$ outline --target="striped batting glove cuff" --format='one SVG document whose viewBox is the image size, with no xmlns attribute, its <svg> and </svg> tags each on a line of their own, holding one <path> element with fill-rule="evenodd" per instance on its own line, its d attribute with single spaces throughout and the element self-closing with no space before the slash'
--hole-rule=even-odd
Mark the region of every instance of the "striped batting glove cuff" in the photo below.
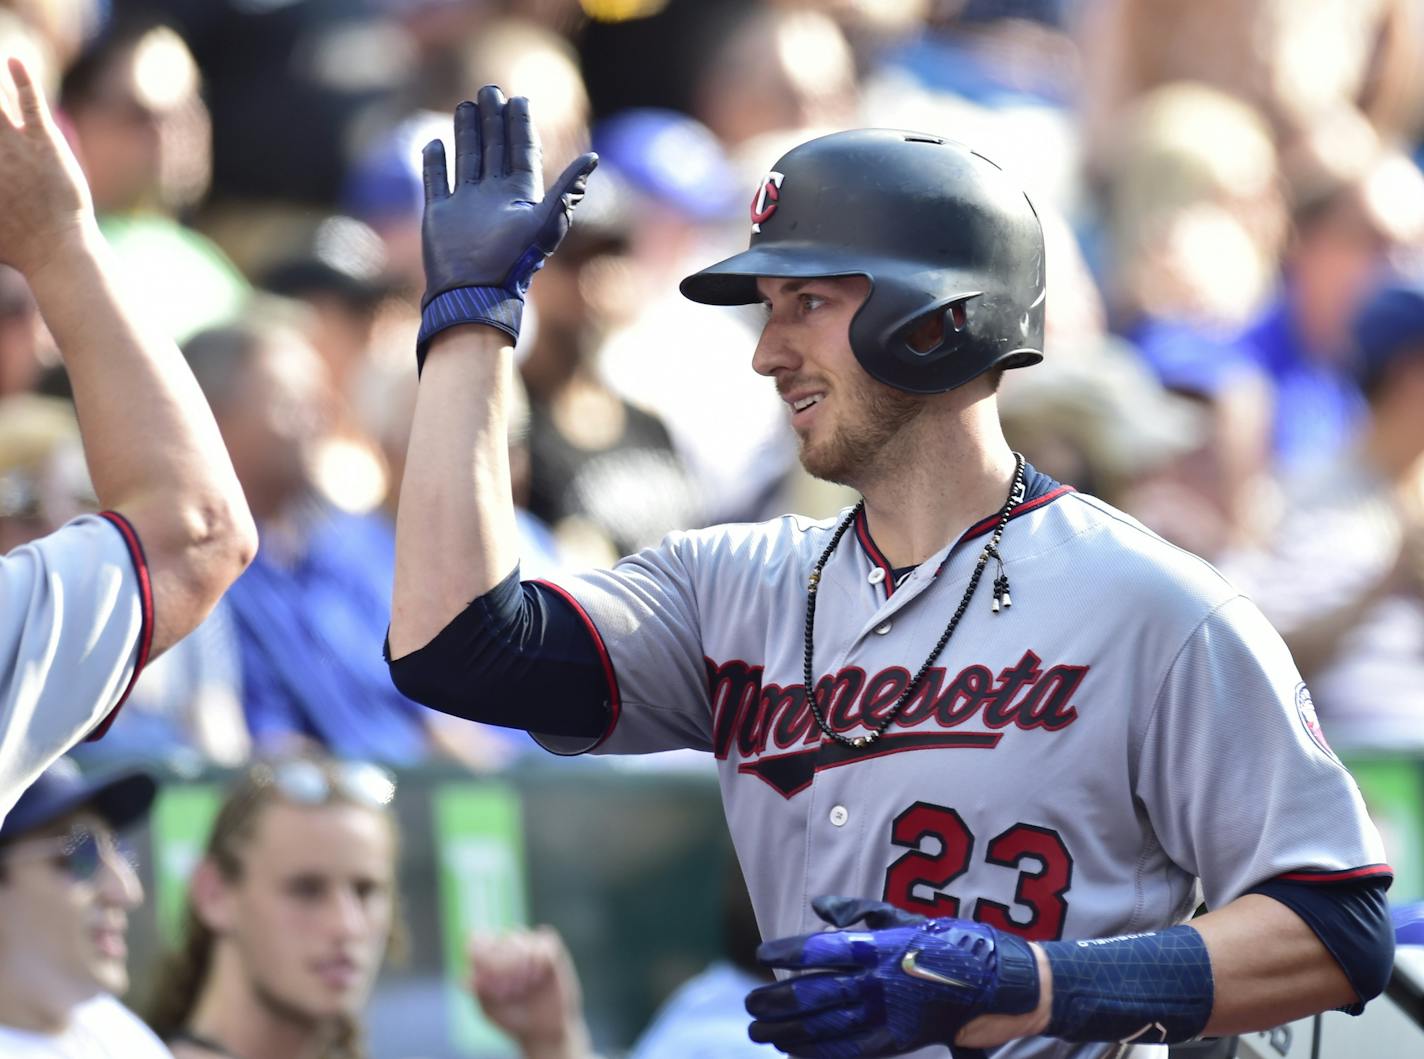
<svg viewBox="0 0 1424 1059">
<path fill-rule="evenodd" d="M 482 324 L 497 328 L 510 336 L 512 344 L 518 338 L 524 305 L 523 297 L 518 292 L 496 287 L 462 287 L 445 291 L 430 300 L 422 310 L 422 320 L 417 342 L 418 373 L 422 371 L 425 357 L 431 340 L 439 333 L 451 327 L 469 324 Z"/>
</svg>

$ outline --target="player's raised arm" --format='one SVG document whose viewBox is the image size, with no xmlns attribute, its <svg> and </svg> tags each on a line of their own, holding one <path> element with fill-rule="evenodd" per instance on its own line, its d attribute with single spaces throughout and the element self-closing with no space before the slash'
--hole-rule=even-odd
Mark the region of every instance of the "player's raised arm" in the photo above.
<svg viewBox="0 0 1424 1059">
<path fill-rule="evenodd" d="M 24 65 L 11 59 L 8 69 L 16 92 L 0 80 L 0 260 L 24 274 L 69 371 L 86 459 L 104 519 L 81 519 L 0 559 L 0 812 L 48 763 L 111 713 L 145 662 L 197 626 L 256 550 L 256 530 L 212 416 L 176 345 L 135 322 L 124 308 L 83 176 Z"/>
<path fill-rule="evenodd" d="M 211 412 L 175 344 L 133 319 L 124 306 L 82 173 L 22 63 L 10 60 L 20 114 L 0 122 L 0 257 L 25 275 L 66 366 L 71 383 L 89 471 L 101 507 L 119 512 L 131 523 L 142 546 L 153 594 L 152 657 L 194 628 L 244 568 L 256 549 L 256 531 Z"/>
<path fill-rule="evenodd" d="M 505 101 L 497 87 L 482 88 L 477 103 L 464 102 L 455 110 L 455 173 L 451 189 L 443 145 L 435 140 L 424 149 L 425 208 L 422 239 L 427 283 L 418 353 L 422 373 L 397 517 L 397 553 L 389 647 L 396 660 L 425 645 L 476 598 L 486 594 L 512 572 L 518 560 L 505 434 L 512 344 L 519 334 L 524 295 L 535 272 L 562 241 L 597 158 L 589 153 L 573 161 L 547 195 L 542 193 L 539 147 L 524 98 Z"/>
</svg>

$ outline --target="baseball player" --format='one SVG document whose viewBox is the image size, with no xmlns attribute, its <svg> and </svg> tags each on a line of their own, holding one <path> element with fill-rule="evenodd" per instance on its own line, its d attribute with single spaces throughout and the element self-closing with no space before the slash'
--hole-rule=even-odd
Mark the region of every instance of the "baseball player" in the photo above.
<svg viewBox="0 0 1424 1059">
<path fill-rule="evenodd" d="M 252 557 L 257 534 L 211 414 L 176 347 L 139 328 L 122 307 L 83 177 L 23 65 L 11 59 L 9 69 L 18 93 L 18 113 L 0 83 L 0 261 L 23 272 L 65 361 L 74 394 L 88 468 L 103 513 L 77 519 L 50 535 L 14 550 L 0 559 L 0 820 L 50 763 L 82 737 L 102 735 L 145 664 L 196 626 Z"/>
<path fill-rule="evenodd" d="M 398 521 L 398 557 L 389 645 L 393 678 L 412 697 L 455 715 L 530 729 L 554 753 L 636 753 L 692 746 L 715 754 L 728 821 L 764 937 L 761 959 L 791 975 L 748 996 L 752 1037 L 797 1055 L 839 1058 L 996 1047 L 997 1058 L 1166 1055 L 1165 1043 L 1264 1027 L 1334 1006 L 1358 1011 L 1387 981 L 1393 949 L 1384 893 L 1391 874 L 1354 782 L 1326 745 L 1287 649 L 1254 607 L 1210 568 L 1101 502 L 1048 479 L 1007 447 L 994 405 L 999 374 L 1042 359 L 1044 243 L 1032 205 L 994 163 L 941 137 L 885 130 L 838 133 L 793 148 L 755 190 L 749 250 L 683 280 L 683 294 L 709 304 L 762 303 L 767 316 L 751 365 L 777 385 L 810 472 L 857 488 L 863 500 L 824 523 L 796 517 L 678 534 L 605 570 L 521 584 L 503 447 L 506 380 L 524 292 L 543 257 L 555 250 L 596 159 L 578 158 L 542 198 L 526 103 L 487 87 L 455 112 L 455 190 L 438 142 L 426 148 L 425 311 L 418 351 L 423 373 Z M 688 400 L 696 400 L 697 365 L 687 364 Z"/>
</svg>

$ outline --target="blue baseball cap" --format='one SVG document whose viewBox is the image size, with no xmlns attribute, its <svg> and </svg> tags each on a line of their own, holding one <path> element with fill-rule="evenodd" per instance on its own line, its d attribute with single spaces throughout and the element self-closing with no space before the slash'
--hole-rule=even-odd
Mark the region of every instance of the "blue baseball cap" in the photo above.
<svg viewBox="0 0 1424 1059">
<path fill-rule="evenodd" d="M 1366 299 L 1353 321 L 1352 332 L 1356 356 L 1355 373 L 1362 386 L 1368 389 L 1379 381 L 1388 367 L 1402 355 L 1424 352 L 1424 284 L 1416 278 L 1396 277 L 1380 285 Z"/>
<path fill-rule="evenodd" d="M 592 145 L 604 166 L 620 175 L 632 189 L 665 205 L 694 221 L 718 221 L 734 213 L 741 200 L 740 183 L 730 160 L 713 132 L 694 118 L 679 112 L 657 108 L 635 108 L 621 111 L 599 122 L 591 131 Z"/>
<path fill-rule="evenodd" d="M 82 808 L 92 809 L 114 829 L 120 830 L 142 818 L 148 811 L 156 795 L 157 785 L 152 777 L 140 771 L 130 771 L 99 777 L 85 777 L 71 759 L 62 758 L 41 775 L 21 796 L 0 826 L 0 843 L 44 827 Z"/>
</svg>

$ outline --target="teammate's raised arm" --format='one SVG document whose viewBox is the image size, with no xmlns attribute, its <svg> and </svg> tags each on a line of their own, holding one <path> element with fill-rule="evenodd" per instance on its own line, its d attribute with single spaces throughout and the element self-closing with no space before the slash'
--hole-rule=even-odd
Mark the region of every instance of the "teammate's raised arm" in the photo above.
<svg viewBox="0 0 1424 1059">
<path fill-rule="evenodd" d="M 0 689 L 0 812 L 46 765 L 111 711 L 146 661 L 195 628 L 245 566 L 256 550 L 256 530 L 211 413 L 175 344 L 133 320 L 123 305 L 81 171 L 23 64 L 9 61 L 16 94 L 0 91 L 0 260 L 24 274 L 68 370 L 91 478 L 107 521 L 84 519 L 12 553 L 0 565 L 0 646 L 6 683 Z"/>
<path fill-rule="evenodd" d="M 451 189 L 443 144 L 433 140 L 424 151 L 425 207 L 422 240 L 427 283 L 417 355 L 422 375 L 397 515 L 397 554 L 389 648 L 397 659 L 425 645 L 470 603 L 510 574 L 518 561 L 505 432 L 512 342 L 518 337 L 525 294 L 534 274 L 562 240 L 597 158 L 589 153 L 571 162 L 549 194 L 543 195 L 539 146 L 525 98 L 506 101 L 498 88 L 486 85 L 476 103 L 462 102 L 454 114 L 455 170 Z"/>
</svg>

